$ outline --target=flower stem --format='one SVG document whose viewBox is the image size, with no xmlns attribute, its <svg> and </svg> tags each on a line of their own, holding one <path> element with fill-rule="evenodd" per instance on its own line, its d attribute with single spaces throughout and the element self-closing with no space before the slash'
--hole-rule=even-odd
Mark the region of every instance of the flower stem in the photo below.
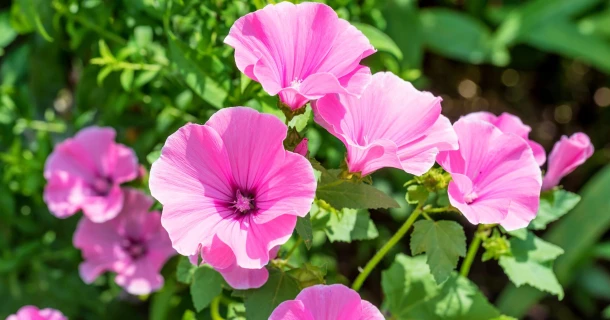
<svg viewBox="0 0 610 320">
<path fill-rule="evenodd" d="M 373 257 L 366 265 L 362 271 L 355 280 L 351 288 L 358 291 L 361 287 L 368 276 L 376 266 L 391 249 L 402 239 L 421 213 L 421 204 L 419 204 L 400 228 L 389 240 Z"/>
<path fill-rule="evenodd" d="M 484 225 L 480 225 L 476 231 L 468 249 L 466 257 L 464 260 L 460 269 L 460 274 L 465 277 L 467 277 L 474 259 L 481 244 L 483 237 L 481 231 Z"/>
<path fill-rule="evenodd" d="M 303 238 L 299 236 L 297 240 L 292 247 L 288 252 L 283 259 L 286 260 L 288 260 L 295 251 L 303 241 Z"/>
<path fill-rule="evenodd" d="M 210 313 L 212 320 L 224 320 L 220 314 L 219 309 L 220 302 L 222 298 L 220 295 L 219 295 L 211 301 L 210 306 Z"/>
</svg>

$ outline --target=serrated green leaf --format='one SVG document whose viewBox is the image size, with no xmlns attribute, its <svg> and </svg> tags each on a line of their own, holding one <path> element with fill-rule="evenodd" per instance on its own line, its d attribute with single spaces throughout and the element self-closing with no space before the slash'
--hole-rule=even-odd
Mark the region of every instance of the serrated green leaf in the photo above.
<svg viewBox="0 0 610 320">
<path fill-rule="evenodd" d="M 185 83 L 198 95 L 206 102 L 219 109 L 223 107 L 223 104 L 228 94 L 215 80 L 207 76 L 198 62 L 198 52 L 176 38 L 174 34 L 168 31 L 168 40 L 170 52 L 170 59 L 176 66 Z"/>
<path fill-rule="evenodd" d="M 430 267 L 431 272 L 438 283 L 445 281 L 456 267 L 460 256 L 464 257 L 466 253 L 466 238 L 462 226 L 454 221 L 439 221 L 421 220 L 414 223 L 414 230 L 411 236 L 410 247 L 413 255 L 426 252 L 427 262 Z"/>
<path fill-rule="evenodd" d="M 178 281 L 182 283 L 188 284 L 191 283 L 194 274 L 197 269 L 197 267 L 192 264 L 189 260 L 188 257 L 181 257 L 176 269 L 176 276 Z"/>
<path fill-rule="evenodd" d="M 549 192 L 542 195 L 539 209 L 536 218 L 532 220 L 528 228 L 534 230 L 540 230 L 545 229 L 548 224 L 558 219 L 567 213 L 577 205 L 581 198 L 579 195 L 563 190 L 555 190 L 550 192 Z"/>
<path fill-rule="evenodd" d="M 134 70 L 132 69 L 124 69 L 121 74 L 120 77 L 120 82 L 122 86 L 125 91 L 130 91 L 132 86 L 134 75 Z"/>
<path fill-rule="evenodd" d="M 218 272 L 207 266 L 197 268 L 193 276 L 193 281 L 190 288 L 191 295 L 195 308 L 198 312 L 206 308 L 215 297 L 221 294 L 224 280 Z"/>
<path fill-rule="evenodd" d="M 378 232 L 374 224 L 370 218 L 368 211 L 364 210 L 347 209 L 330 211 L 324 211 L 322 208 L 323 212 L 316 214 L 316 220 L 321 220 L 326 221 L 324 230 L 328 238 L 332 242 L 340 241 L 343 242 L 349 242 L 359 240 L 368 240 L 376 238 L 378 236 Z"/>
<path fill-rule="evenodd" d="M 333 207 L 337 209 L 349 208 L 352 209 L 397 208 L 401 206 L 391 197 L 372 186 L 362 183 L 358 184 L 347 181 L 339 181 L 335 184 L 332 183 L 319 186 L 315 193 L 317 197 L 326 201 Z"/>
<path fill-rule="evenodd" d="M 563 299 L 563 289 L 559 283 L 552 269 L 553 261 L 560 255 L 564 253 L 562 249 L 537 237 L 533 233 L 528 232 L 526 239 L 513 238 L 510 240 L 512 256 L 503 256 L 499 258 L 499 263 L 511 281 L 518 287 L 525 284 L 529 285 L 542 291 L 548 292 L 558 296 L 560 300 Z"/>
<path fill-rule="evenodd" d="M 302 239 L 308 250 L 311 249 L 312 242 L 313 236 L 311 219 L 309 213 L 304 217 L 298 217 L 297 219 L 296 230 L 299 235 Z"/>
<path fill-rule="evenodd" d="M 269 273 L 269 277 L 267 281 L 261 288 L 254 290 L 248 290 L 245 295 L 246 318 L 249 320 L 267 320 L 273 311 L 281 302 L 294 299 L 300 291 L 299 282 L 286 273 L 276 269 L 272 269 Z"/>
<path fill-rule="evenodd" d="M 387 35 L 381 31 L 374 27 L 363 23 L 356 23 L 352 22 L 351 24 L 361 31 L 369 40 L 375 49 L 379 51 L 384 51 L 389 53 L 395 56 L 399 60 L 403 60 L 403 55 L 400 49 L 392 39 Z"/>
</svg>

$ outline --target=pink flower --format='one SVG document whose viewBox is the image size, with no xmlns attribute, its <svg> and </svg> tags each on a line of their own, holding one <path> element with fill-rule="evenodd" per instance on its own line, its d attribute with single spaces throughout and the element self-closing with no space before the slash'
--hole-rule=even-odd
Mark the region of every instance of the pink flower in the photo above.
<svg viewBox="0 0 610 320">
<path fill-rule="evenodd" d="M 213 268 L 222 275 L 225 280 L 232 288 L 240 290 L 259 288 L 267 282 L 269 274 L 267 269 L 264 267 L 257 269 L 253 269 L 243 268 L 237 265 L 235 256 L 228 246 L 221 242 L 218 243 L 219 249 L 225 250 L 226 255 L 222 258 L 227 260 L 220 263 L 212 257 L 212 263 L 220 267 Z M 198 261 L 201 253 L 189 257 L 191 262 L 195 265 L 199 265 Z M 281 246 L 277 246 L 269 251 L 270 258 L 275 257 Z M 222 254 L 219 250 L 217 254 Z"/>
<path fill-rule="evenodd" d="M 265 91 L 271 95 L 279 95 L 282 102 L 294 110 L 300 108 L 310 100 L 318 99 L 329 93 L 339 93 L 359 95 L 370 80 L 370 69 L 359 64 L 361 60 L 375 52 L 369 41 L 361 32 L 344 20 L 339 18 L 332 8 L 324 4 L 307 2 L 296 5 L 288 2 L 282 2 L 275 5 L 268 5 L 264 8 L 240 18 L 235 22 L 224 42 L 234 48 L 237 67 L 250 78 L 261 83 Z"/>
<path fill-rule="evenodd" d="M 167 260 L 175 254 L 167 233 L 161 226 L 161 216 L 158 211 L 148 212 L 154 202 L 152 198 L 135 189 L 124 189 L 125 201 L 123 208 L 117 217 L 104 223 L 94 223 L 85 217 L 81 219 L 74 235 L 74 246 L 81 249 L 85 261 L 80 265 L 79 269 L 82 279 L 87 283 L 91 283 L 101 274 L 106 271 L 116 272 L 115 282 L 128 292 L 135 295 L 148 294 L 162 287 L 163 279 L 159 272 Z"/>
<path fill-rule="evenodd" d="M 124 145 L 115 143 L 115 131 L 111 128 L 89 127 L 77 133 L 75 137 L 68 139 L 57 145 L 46 161 L 44 175 L 48 182 L 44 191 L 44 199 L 52 213 L 59 218 L 65 218 L 74 214 L 81 209 L 88 218 L 95 222 L 102 222 L 107 221 L 115 217 L 121 209 L 123 204 L 123 196 L 119 184 L 135 179 L 138 174 L 137 158 L 132 150 Z"/>
<path fill-rule="evenodd" d="M 343 142 L 347 149 L 347 163 L 350 172 L 360 172 L 365 175 L 384 167 L 398 168 L 415 175 L 421 175 L 431 168 L 439 151 L 454 150 L 458 148 L 457 137 L 448 119 L 441 115 L 441 99 L 427 92 L 420 92 L 409 83 L 390 73 L 375 73 L 371 83 L 364 91 L 360 99 L 347 95 L 327 95 L 313 104 L 316 121 Z"/>
<path fill-rule="evenodd" d="M 316 181 L 311 164 L 302 156 L 285 150 L 282 143 L 287 134 L 287 127 L 276 117 L 243 107 L 225 108 L 215 113 L 205 125 L 187 124 L 167 139 L 159 159 L 152 165 L 149 183 L 152 195 L 163 204 L 162 224 L 168 232 L 174 247 L 180 254 L 188 256 L 201 252 L 204 262 L 219 270 L 226 269 L 234 265 L 246 269 L 262 269 L 273 255 L 273 248 L 286 242 L 294 230 L 298 216 L 304 217 L 309 211 L 315 195 Z"/>
<path fill-rule="evenodd" d="M 324 320 L 328 319 L 371 320 L 383 320 L 384 318 L 378 309 L 368 301 L 362 300 L 357 292 L 341 284 L 335 284 L 333 285 L 316 285 L 303 289 L 295 299 L 282 302 L 272 313 L 269 320 Z"/>
<path fill-rule="evenodd" d="M 555 144 L 549 156 L 548 169 L 544 177 L 542 185 L 542 190 L 547 190 L 551 189 L 558 184 L 561 179 L 573 171 L 587 160 L 594 153 L 594 148 L 590 141 L 589 137 L 583 133 L 575 133 L 570 137 L 562 136 L 560 141 Z"/>
<path fill-rule="evenodd" d="M 451 174 L 453 180 L 449 184 L 448 192 L 450 203 L 461 211 L 470 223 L 477 224 L 481 223 L 486 224 L 498 223 L 508 230 L 513 230 L 526 227 L 536 215 L 538 209 L 541 184 L 541 172 L 530 148 L 525 140 L 512 133 L 504 133 L 494 126 L 484 121 L 461 119 L 454 124 L 454 128 L 459 138 L 459 150 L 440 153 L 437 158 L 438 163 Z"/>
<path fill-rule="evenodd" d="M 546 153 L 543 147 L 536 142 L 528 138 L 531 128 L 523 123 L 519 117 L 505 112 L 498 116 L 488 112 L 482 112 L 476 112 L 468 114 L 463 118 L 470 120 L 482 120 L 492 124 L 505 133 L 512 133 L 526 140 L 532 150 L 538 165 L 541 166 L 546 162 Z"/>
<path fill-rule="evenodd" d="M 295 147 L 294 152 L 299 154 L 305 157 L 307 156 L 308 148 L 308 140 L 307 138 L 303 138 L 303 140 Z"/>
<path fill-rule="evenodd" d="M 60 311 L 50 308 L 46 308 L 41 310 L 34 306 L 28 305 L 20 308 L 16 314 L 10 315 L 5 320 L 68 320 Z"/>
</svg>

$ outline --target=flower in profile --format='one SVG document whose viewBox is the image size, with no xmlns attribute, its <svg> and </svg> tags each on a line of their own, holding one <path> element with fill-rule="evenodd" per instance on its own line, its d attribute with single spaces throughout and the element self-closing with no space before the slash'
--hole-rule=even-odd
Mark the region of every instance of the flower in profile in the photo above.
<svg viewBox="0 0 610 320">
<path fill-rule="evenodd" d="M 594 153 L 594 148 L 588 136 L 583 133 L 576 133 L 569 137 L 564 136 L 555 144 L 549 156 L 548 169 L 543 179 L 542 188 L 544 190 L 548 190 L 558 185 L 561 179 L 573 171 L 587 160 Z"/>
<path fill-rule="evenodd" d="M 114 218 L 119 212 L 123 205 L 123 195 L 119 184 L 135 179 L 138 174 L 138 168 L 137 159 L 133 150 L 121 144 L 115 142 L 115 131 L 111 128 L 89 127 L 78 132 L 75 136 L 64 141 L 57 145 L 45 163 L 44 175 L 47 181 L 44 192 L 44 199 L 52 213 L 59 218 L 65 218 L 74 214 L 81 209 L 88 218 L 95 222 L 103 222 Z"/>
<path fill-rule="evenodd" d="M 81 219 L 74 235 L 74 246 L 82 250 L 84 261 L 79 267 L 81 277 L 87 283 L 91 283 L 101 274 L 106 271 L 116 272 L 115 282 L 128 292 L 135 295 L 148 294 L 162 287 L 163 281 L 160 271 L 167 260 L 176 253 L 172 246 L 167 233 L 161 226 L 161 216 L 158 211 L 148 212 L 154 202 L 152 198 L 135 189 L 124 189 L 124 196 L 125 200 L 121 212 L 112 220 L 102 223 L 95 223 L 85 217 Z"/>
<path fill-rule="evenodd" d="M 482 111 L 483 112 L 476 112 L 468 114 L 463 118 L 470 120 L 482 120 L 492 124 L 505 133 L 512 133 L 526 140 L 533 152 L 535 158 L 539 166 L 542 166 L 546 160 L 546 153 L 543 147 L 536 142 L 528 138 L 531 128 L 523 123 L 519 117 L 505 112 L 498 116 L 491 113 Z"/>
<path fill-rule="evenodd" d="M 288 2 L 282 2 L 275 5 L 268 5 L 262 9 L 244 16 L 235 22 L 224 42 L 235 49 L 235 58 L 238 69 L 252 79 L 261 83 L 264 90 L 271 95 L 279 95 L 281 102 L 293 109 L 298 109 L 311 100 L 318 99 L 327 93 L 339 93 L 359 95 L 369 82 L 371 77 L 369 68 L 359 64 L 361 60 L 375 52 L 369 41 L 361 32 L 344 20 L 339 18 L 332 8 L 324 4 L 307 2 L 296 5 Z"/>
<path fill-rule="evenodd" d="M 383 316 L 375 306 L 366 300 L 362 300 L 357 292 L 341 284 L 336 284 L 332 285 L 317 285 L 306 288 L 301 291 L 294 300 L 285 301 L 278 305 L 269 318 L 269 320 L 303 319 L 312 320 L 340 319 L 361 320 L 384 320 Z"/>
<path fill-rule="evenodd" d="M 34 306 L 28 305 L 20 308 L 16 314 L 10 315 L 5 320 L 68 320 L 60 311 L 50 308 L 40 309 Z"/>
<path fill-rule="evenodd" d="M 234 266 L 245 269 L 262 269 L 274 255 L 273 249 L 287 241 L 295 228 L 298 216 L 303 217 L 309 212 L 315 195 L 316 181 L 311 164 L 302 156 L 284 149 L 283 142 L 287 134 L 287 126 L 274 116 L 260 113 L 250 108 L 235 107 L 219 110 L 203 125 L 187 124 L 169 137 L 162 150 L 160 158 L 152 164 L 149 183 L 152 195 L 163 205 L 162 224 L 169 234 L 174 248 L 182 255 L 189 256 L 200 253 L 203 261 L 219 271 Z M 240 272 L 236 268 L 227 271 Z"/>
<path fill-rule="evenodd" d="M 468 221 L 474 224 L 487 224 L 498 223 L 508 230 L 513 230 L 526 227 L 536 215 L 538 209 L 541 184 L 541 172 L 531 149 L 525 140 L 513 133 L 504 133 L 492 124 L 479 120 L 460 119 L 453 125 L 459 139 L 459 150 L 439 153 L 436 161 L 453 176 L 448 188 L 449 202 L 461 211 Z"/>
<path fill-rule="evenodd" d="M 384 72 L 373 75 L 371 84 L 367 87 L 360 98 L 339 94 L 327 95 L 313 104 L 316 121 L 343 142 L 347 149 L 347 164 L 350 172 L 365 175 L 384 167 L 398 168 L 415 175 L 422 175 L 433 166 L 439 151 L 454 150 L 458 148 L 457 137 L 449 120 L 441 114 L 441 98 L 433 96 L 431 93 L 418 91 L 412 85 L 393 74 Z"/>
</svg>

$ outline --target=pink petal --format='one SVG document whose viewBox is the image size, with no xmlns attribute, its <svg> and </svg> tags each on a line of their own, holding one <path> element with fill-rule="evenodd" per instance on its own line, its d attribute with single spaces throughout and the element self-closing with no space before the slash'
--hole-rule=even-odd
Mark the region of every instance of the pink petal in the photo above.
<svg viewBox="0 0 610 320">
<path fill-rule="evenodd" d="M 562 178 L 575 170 L 579 166 L 585 162 L 594 153 L 594 148 L 588 136 L 583 133 L 575 133 L 570 137 L 562 136 L 560 141 L 555 144 L 549 156 L 548 169 L 544 177 L 543 186 L 543 190 L 547 190 L 552 188 L 558 184 Z"/>
<path fill-rule="evenodd" d="M 248 289 L 259 288 L 267 282 L 269 273 L 265 267 L 258 269 L 250 269 L 242 268 L 235 264 L 230 267 L 225 269 L 218 269 L 218 272 L 222 275 L 225 280 L 232 288 L 240 290 L 244 290 Z"/>
<path fill-rule="evenodd" d="M 440 115 L 441 110 L 440 99 L 429 93 L 416 90 L 411 84 L 390 73 L 378 73 L 373 76 L 371 84 L 367 87 L 360 98 L 341 94 L 324 96 L 313 105 L 316 121 L 345 143 L 348 151 L 348 166 L 351 172 L 360 172 L 365 175 L 384 167 L 392 167 L 401 169 L 413 174 L 421 174 L 431 169 L 438 151 L 457 149 L 457 138 L 448 120 Z"/>
<path fill-rule="evenodd" d="M 159 274 L 159 270 L 147 260 L 142 259 L 129 266 L 115 277 L 115 282 L 122 287 L 129 293 L 135 295 L 143 295 L 148 294 L 161 288 L 164 282 L 163 277 Z"/>
<path fill-rule="evenodd" d="M 136 155 L 132 149 L 120 144 L 115 144 L 113 150 L 115 158 L 115 165 L 110 176 L 117 183 L 122 183 L 134 180 L 139 175 L 140 169 Z"/>
<path fill-rule="evenodd" d="M 286 2 L 275 5 L 269 5 L 262 9 L 238 19 L 232 27 L 224 42 L 235 48 L 235 57 L 238 68 L 252 79 L 258 81 L 269 94 L 276 95 L 283 89 L 292 87 L 299 91 L 298 85 L 299 81 L 306 81 L 311 74 L 328 73 L 336 80 L 354 73 L 354 69 L 358 69 L 361 59 L 375 52 L 367 38 L 359 31 L 345 20 L 339 19 L 334 11 L 326 5 L 317 3 L 303 3 L 296 5 Z M 291 100 L 281 100 L 295 110 L 302 102 L 291 92 Z M 353 83 L 362 83 L 362 80 L 357 80 Z M 310 93 L 301 93 L 304 97 Z M 360 85 L 353 85 L 356 89 Z"/>
<path fill-rule="evenodd" d="M 361 303 L 362 313 L 359 319 L 360 320 L 382 320 L 386 319 L 384 317 L 376 306 L 365 300 L 362 300 Z"/>
<path fill-rule="evenodd" d="M 299 154 L 304 157 L 306 157 L 308 152 L 308 140 L 307 138 L 303 138 L 303 140 L 295 147 L 294 152 L 295 153 Z"/>
<path fill-rule="evenodd" d="M 325 318 L 314 318 L 309 310 L 305 306 L 303 302 L 298 300 L 289 300 L 285 301 L 278 305 L 269 318 L 269 320 L 308 320 L 327 319 Z"/>
<path fill-rule="evenodd" d="M 546 161 L 546 152 L 544 148 L 539 144 L 535 141 L 529 140 L 528 143 L 533 152 L 535 159 L 539 166 L 543 166 Z"/>
<path fill-rule="evenodd" d="M 114 129 L 107 127 L 101 127 L 91 126 L 79 131 L 74 138 L 75 143 L 77 143 L 84 153 L 82 156 L 88 157 L 95 165 L 98 174 L 104 177 L 111 177 L 116 165 L 116 155 L 111 150 L 114 146 L 116 133 Z"/>
<path fill-rule="evenodd" d="M 108 221 L 116 217 L 121 210 L 123 205 L 123 193 L 121 189 L 118 185 L 114 185 L 107 196 L 90 196 L 85 198 L 81 206 L 84 214 L 86 216 L 94 222 L 99 223 Z"/>
<path fill-rule="evenodd" d="M 301 291 L 295 300 L 302 301 L 306 308 L 312 315 L 314 319 L 333 319 L 342 320 L 359 319 L 361 314 L 361 299 L 357 292 L 341 284 L 336 284 L 332 285 L 315 285 L 307 288 Z"/>
<path fill-rule="evenodd" d="M 20 308 L 16 314 L 10 315 L 5 320 L 68 320 L 60 311 L 53 309 L 48 308 L 40 310 L 34 306 L 28 305 Z"/>
<path fill-rule="evenodd" d="M 88 192 L 84 182 L 78 177 L 69 174 L 65 172 L 51 172 L 47 178 L 48 182 L 45 187 L 43 196 L 44 200 L 52 214 L 59 218 L 66 218 L 76 213 L 80 208 L 85 197 Z"/>
</svg>

